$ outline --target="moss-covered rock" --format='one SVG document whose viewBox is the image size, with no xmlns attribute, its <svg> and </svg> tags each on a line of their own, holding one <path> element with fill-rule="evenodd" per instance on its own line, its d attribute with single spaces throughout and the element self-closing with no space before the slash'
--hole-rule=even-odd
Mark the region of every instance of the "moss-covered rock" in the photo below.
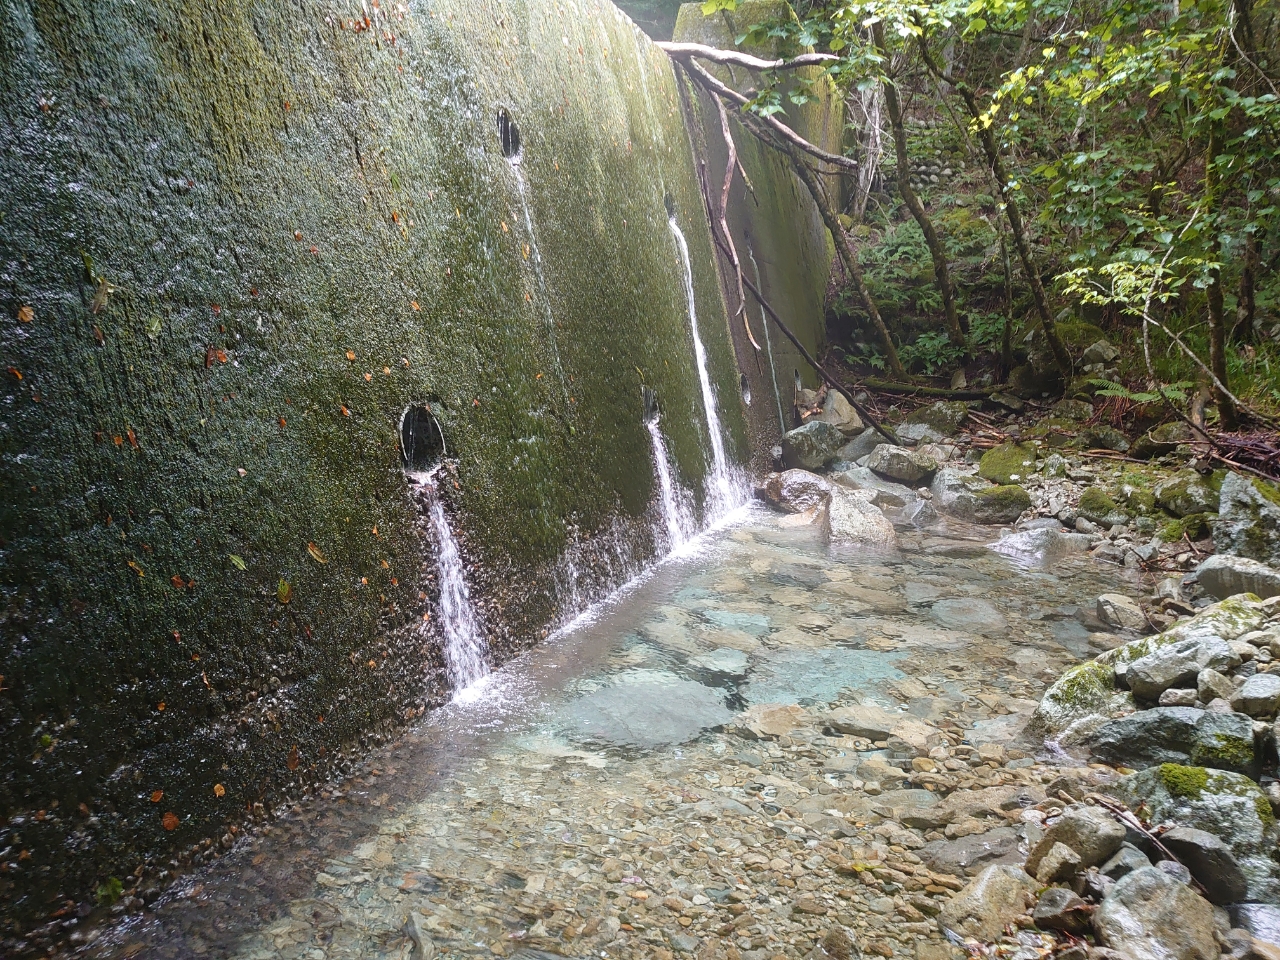
<svg viewBox="0 0 1280 960">
<path fill-rule="evenodd" d="M 1087 426 L 1081 430 L 1078 436 L 1078 440 L 1081 446 L 1087 449 L 1099 449 L 1126 452 L 1129 448 L 1129 442 L 1126 436 L 1116 428 L 1103 424 Z"/>
<path fill-rule="evenodd" d="M 904 418 L 895 431 L 902 438 L 919 442 L 924 441 L 936 441 L 955 436 L 967 419 L 969 412 L 967 404 L 957 401 L 950 402 L 935 402 L 919 408 Z"/>
<path fill-rule="evenodd" d="M 1168 520 L 1159 529 L 1159 538 L 1166 543 L 1175 543 L 1183 540 L 1184 536 L 1193 541 L 1202 539 L 1210 534 L 1212 520 L 1217 518 L 1215 514 L 1194 513 L 1186 516 Z"/>
<path fill-rule="evenodd" d="M 1132 808 L 1145 805 L 1152 823 L 1169 822 L 1206 831 L 1224 840 L 1241 866 L 1248 884 L 1248 900 L 1276 902 L 1280 897 L 1276 863 L 1271 857 L 1280 833 L 1268 798 L 1252 779 L 1244 775 L 1196 766 L 1166 763 L 1133 774 L 1118 781 L 1111 789 L 1114 795 Z"/>
<path fill-rule="evenodd" d="M 1218 520 L 1212 525 L 1216 547 L 1222 552 L 1253 559 L 1273 566 L 1280 565 L 1280 489 L 1262 480 L 1231 472 L 1224 478 L 1220 488 Z"/>
<path fill-rule="evenodd" d="M 1127 521 L 1128 517 L 1105 491 L 1098 487 L 1090 487 L 1081 496 L 1077 510 L 1079 515 L 1094 523 L 1107 526 Z"/>
<path fill-rule="evenodd" d="M 1158 504 L 1176 517 L 1184 517 L 1191 514 L 1202 514 L 1217 512 L 1223 475 L 1219 473 L 1204 477 L 1192 470 L 1182 470 L 1156 486 L 1154 492 Z"/>
<path fill-rule="evenodd" d="M 1095 715 L 1106 717 L 1133 709 L 1132 697 L 1116 688 L 1114 670 L 1109 664 L 1093 660 L 1071 667 L 1046 691 L 1033 717 L 1033 724 L 1038 731 L 1049 737 L 1057 735 L 1076 722 Z"/>
<path fill-rule="evenodd" d="M 980 490 L 976 494 L 976 501 L 973 520 L 978 523 L 989 524 L 1012 524 L 1033 504 L 1029 494 L 1022 486 L 1015 484 L 1003 484 Z"/>
<path fill-rule="evenodd" d="M 1042 441 L 1050 448 L 1063 448 L 1071 445 L 1075 442 L 1079 424 L 1074 421 L 1061 417 L 1046 417 L 1037 422 L 1026 434 L 1028 438 Z"/>
<path fill-rule="evenodd" d="M 1260 628 L 1266 618 L 1259 598 L 1251 594 L 1241 594 L 1221 601 L 1203 609 L 1193 617 L 1182 621 L 1162 633 L 1138 639 L 1122 645 L 1099 656 L 1098 662 L 1111 665 L 1130 663 L 1164 646 L 1193 638 L 1216 637 L 1229 641 Z"/>
<path fill-rule="evenodd" d="M 1027 479 L 1035 472 L 1037 449 L 1033 443 L 1004 443 L 984 453 L 979 463 L 978 473 L 983 478 L 998 484 L 1008 484 Z"/>
</svg>

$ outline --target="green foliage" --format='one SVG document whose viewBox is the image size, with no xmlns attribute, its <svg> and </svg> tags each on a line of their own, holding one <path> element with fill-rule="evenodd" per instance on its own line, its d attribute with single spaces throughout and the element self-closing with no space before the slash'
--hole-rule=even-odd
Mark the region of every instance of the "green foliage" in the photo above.
<svg viewBox="0 0 1280 960">
<path fill-rule="evenodd" d="M 944 332 L 934 331 L 926 331 L 918 336 L 914 342 L 902 345 L 899 349 L 899 356 L 903 364 L 908 370 L 918 369 L 927 375 L 933 375 L 955 363 L 963 355 L 963 346 L 952 343 Z"/>
<path fill-rule="evenodd" d="M 113 905 L 122 897 L 124 889 L 123 884 L 117 877 L 112 876 L 96 888 L 96 900 L 100 905 L 107 906 Z"/>
<path fill-rule="evenodd" d="M 1138 405 L 1161 402 L 1161 393 L 1155 390 L 1145 391 L 1132 391 L 1121 383 L 1100 378 L 1093 378 L 1085 382 L 1091 386 L 1097 387 L 1095 396 L 1124 399 Z M 1196 385 L 1190 381 L 1181 381 L 1173 383 L 1161 385 L 1161 389 L 1166 397 L 1178 404 L 1186 403 L 1188 399 L 1187 391 Z"/>
</svg>

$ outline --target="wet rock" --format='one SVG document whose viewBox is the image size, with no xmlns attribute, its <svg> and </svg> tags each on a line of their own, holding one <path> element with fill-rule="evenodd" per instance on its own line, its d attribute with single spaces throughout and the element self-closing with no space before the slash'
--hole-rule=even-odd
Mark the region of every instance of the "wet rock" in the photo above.
<svg viewBox="0 0 1280 960">
<path fill-rule="evenodd" d="M 755 489 L 756 497 L 785 512 L 798 514 L 825 505 L 830 496 L 831 486 L 823 478 L 805 470 L 794 469 L 768 474 Z"/>
<path fill-rule="evenodd" d="M 1000 938 L 1005 926 L 1024 913 L 1031 902 L 1037 883 L 1020 868 L 1004 865 L 996 865 L 987 868 L 946 904 L 939 913 L 938 920 L 940 925 L 963 936 L 989 941 Z"/>
<path fill-rule="evenodd" d="M 919 442 L 924 441 L 938 441 L 955 435 L 968 418 L 968 406 L 962 402 L 936 402 L 920 408 L 908 415 L 895 430 L 899 437 Z"/>
<path fill-rule="evenodd" d="M 1117 880 L 1137 869 L 1152 865 L 1150 859 L 1141 850 L 1126 841 L 1100 868 L 1100 873 L 1113 880 Z"/>
<path fill-rule="evenodd" d="M 1091 908 L 1085 901 L 1069 889 L 1062 887 L 1050 887 L 1042 893 L 1032 912 L 1032 919 L 1038 928 L 1046 930 L 1060 930 L 1076 934 L 1084 932 L 1089 926 Z"/>
<path fill-rule="evenodd" d="M 936 508 L 940 511 L 965 521 L 984 524 L 1013 523 L 1031 504 L 1030 496 L 1022 487 L 1014 485 L 998 486 L 991 484 L 979 477 L 944 468 L 938 471 L 930 488 Z"/>
<path fill-rule="evenodd" d="M 649 748 L 686 741 L 699 735 L 703 730 L 726 723 L 733 715 L 724 704 L 722 695 L 707 686 L 658 671 L 637 670 L 615 676 L 614 681 L 571 702 L 568 708 L 568 726 L 575 736 L 589 740 L 600 740 L 618 744 Z"/>
<path fill-rule="evenodd" d="M 881 508 L 892 507 L 903 507 L 917 502 L 919 498 L 915 491 L 905 485 L 885 480 L 866 467 L 855 466 L 833 473 L 828 478 L 833 483 L 865 494 L 872 503 Z"/>
<path fill-rule="evenodd" d="M 1077 509 L 1078 515 L 1104 528 L 1109 528 L 1114 525 L 1126 523 L 1129 517 L 1106 492 L 1096 487 L 1091 487 L 1081 496 Z"/>
<path fill-rule="evenodd" d="M 1231 701 L 1239 684 L 1229 677 L 1214 669 L 1205 669 L 1197 676 L 1196 687 L 1197 698 L 1203 703 L 1207 704 L 1217 700 Z"/>
<path fill-rule="evenodd" d="M 1082 866 L 1080 855 L 1069 846 L 1060 842 L 1054 844 L 1038 860 L 1035 870 L 1035 878 L 1039 883 L 1048 884 L 1061 880 L 1067 880 L 1074 876 Z"/>
<path fill-rule="evenodd" d="M 1133 709 L 1132 694 L 1116 689 L 1114 669 L 1109 664 L 1095 660 L 1080 664 L 1067 670 L 1046 692 L 1032 717 L 1032 725 L 1045 736 L 1053 736 L 1088 717 L 1097 716 L 1104 721 L 1114 713 Z"/>
<path fill-rule="evenodd" d="M 856 462 L 868 455 L 878 446 L 890 442 L 874 428 L 868 428 L 860 433 L 837 451 L 839 461 Z"/>
<path fill-rule="evenodd" d="M 1147 627 L 1147 620 L 1140 606 L 1131 598 L 1118 594 L 1103 594 L 1096 599 L 1096 614 L 1099 620 L 1113 629 L 1136 631 L 1140 631 Z"/>
<path fill-rule="evenodd" d="M 1216 507 L 1219 517 L 1213 525 L 1214 541 L 1219 552 L 1253 559 L 1280 568 L 1280 490 L 1265 481 L 1229 472 L 1222 482 L 1220 494 Z"/>
<path fill-rule="evenodd" d="M 874 504 L 862 493 L 837 486 L 831 488 L 831 497 L 828 509 L 829 536 L 832 543 L 884 547 L 891 547 L 897 545 L 897 536 L 892 524 Z"/>
<path fill-rule="evenodd" d="M 1092 425 L 1080 430 L 1079 437 L 1081 445 L 1087 449 L 1099 449 L 1126 452 L 1130 446 L 1128 440 L 1123 433 L 1112 427 L 1105 425 Z"/>
<path fill-rule="evenodd" d="M 1259 673 L 1246 679 L 1230 701 L 1233 709 L 1257 718 L 1273 718 L 1280 709 L 1280 673 Z"/>
<path fill-rule="evenodd" d="M 412 945 L 410 956 L 410 960 L 432 960 L 437 954 L 437 949 L 433 941 L 425 929 L 422 916 L 414 910 L 409 915 L 402 928 L 402 932 L 408 937 Z"/>
<path fill-rule="evenodd" d="M 1126 833 L 1125 828 L 1103 809 L 1089 804 L 1074 804 L 1067 807 L 1057 820 L 1047 826 L 1041 839 L 1032 847 L 1025 866 L 1029 872 L 1038 874 L 1041 859 L 1047 856 L 1056 844 L 1062 844 L 1074 851 L 1079 860 L 1079 866 L 1085 868 L 1103 863 L 1116 852 L 1124 841 Z"/>
<path fill-rule="evenodd" d="M 1209 596 L 1220 599 L 1244 593 L 1254 594 L 1263 599 L 1280 595 L 1280 571 L 1250 558 L 1216 553 L 1198 566 L 1193 575 Z"/>
<path fill-rule="evenodd" d="M 1207 480 L 1192 470 L 1183 470 L 1158 484 L 1154 490 L 1157 502 L 1164 509 L 1178 517 L 1185 517 L 1189 515 L 1216 512 L 1219 507 L 1219 491 L 1211 480 Z"/>
<path fill-rule="evenodd" d="M 795 729 L 805 724 L 808 715 L 804 708 L 793 704 L 756 704 L 737 716 L 732 722 L 731 729 L 740 735 L 745 735 L 755 739 L 773 739 L 790 734 Z"/>
<path fill-rule="evenodd" d="M 1087 536 L 1063 531 L 1059 529 L 1038 528 L 1021 531 L 1004 536 L 989 546 L 993 551 L 1009 557 L 1024 566 L 1045 566 L 1066 556 L 1077 555 L 1087 552 L 1092 540 Z"/>
<path fill-rule="evenodd" d="M 928 843 L 918 852 L 929 867 L 939 872 L 957 875 L 971 875 L 977 870 L 992 863 L 1007 864 L 1021 864 L 1022 856 L 1019 850 L 1019 838 L 1016 831 L 1008 827 L 997 827 L 983 833 L 971 835 L 955 840 L 939 840 Z"/>
<path fill-rule="evenodd" d="M 1231 909 L 1232 922 L 1238 927 L 1245 929 L 1256 939 L 1280 948 L 1280 905 L 1257 903 L 1242 903 L 1234 905 Z"/>
<path fill-rule="evenodd" d="M 1032 443 L 1004 443 L 985 452 L 979 462 L 978 475 L 993 483 L 1004 485 L 1024 481 L 1035 472 L 1037 449 Z"/>
<path fill-rule="evenodd" d="M 1215 936 L 1215 924 L 1211 905 L 1190 889 L 1152 866 L 1133 871 L 1115 884 L 1095 913 L 1094 925 L 1101 942 L 1134 960 L 1217 960 L 1219 953 Z"/>
<path fill-rule="evenodd" d="M 924 454 L 899 446 L 886 444 L 875 447 L 866 463 L 867 467 L 884 477 L 914 486 L 927 480 L 939 469 L 937 462 Z"/>
<path fill-rule="evenodd" d="M 1245 898 L 1248 890 L 1247 880 L 1231 849 L 1218 837 L 1205 831 L 1190 827 L 1179 826 L 1162 834 L 1161 841 L 1187 868 L 1191 874 L 1204 888 L 1208 899 L 1214 904 L 1229 904 Z"/>
<path fill-rule="evenodd" d="M 1238 713 L 1220 713 L 1188 707 L 1154 707 L 1106 723 L 1084 740 L 1095 757 L 1105 762 L 1134 768 L 1165 764 L 1190 764 L 1223 770 L 1248 773 L 1257 769 L 1252 718 Z"/>
<path fill-rule="evenodd" d="M 783 462 L 787 467 L 813 471 L 820 469 L 837 458 L 838 451 L 846 442 L 845 436 L 831 424 L 818 419 L 786 433 L 783 438 Z"/>
<path fill-rule="evenodd" d="M 865 426 L 856 410 L 840 392 L 833 390 L 828 390 L 822 411 L 818 419 L 835 427 L 845 438 L 852 438 L 864 431 Z"/>
<path fill-rule="evenodd" d="M 1199 673 L 1204 669 L 1229 670 L 1239 665 L 1241 659 L 1224 639 L 1209 637 L 1194 637 L 1157 648 L 1149 654 L 1129 663 L 1127 674 L 1128 686 L 1139 700 L 1155 700 L 1167 688 L 1194 684 Z"/>
<path fill-rule="evenodd" d="M 1280 885 L 1274 875 L 1276 864 L 1270 857 L 1280 833 L 1266 795 L 1252 779 L 1244 775 L 1200 767 L 1165 764 L 1124 777 L 1108 790 L 1133 809 L 1145 803 L 1152 823 L 1169 822 L 1202 830 L 1219 838 L 1230 850 L 1247 880 L 1249 900 L 1280 902 Z"/>
</svg>

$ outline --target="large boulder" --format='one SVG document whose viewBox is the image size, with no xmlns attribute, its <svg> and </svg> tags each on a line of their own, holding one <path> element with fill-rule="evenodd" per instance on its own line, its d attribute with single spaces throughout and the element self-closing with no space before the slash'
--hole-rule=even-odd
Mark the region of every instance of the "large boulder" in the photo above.
<svg viewBox="0 0 1280 960">
<path fill-rule="evenodd" d="M 1197 567 L 1193 576 L 1209 596 L 1219 599 L 1244 593 L 1250 593 L 1264 599 L 1280 595 L 1280 570 L 1250 558 L 1226 554 L 1217 554 L 1210 557 Z"/>
<path fill-rule="evenodd" d="M 1265 620 L 1265 614 L 1257 598 L 1246 594 L 1225 599 L 1202 610 L 1190 619 L 1181 621 L 1162 633 L 1132 641 L 1102 655 L 1097 659 L 1113 665 L 1128 665 L 1160 648 L 1190 639 L 1213 638 L 1230 641 L 1261 628 Z"/>
<path fill-rule="evenodd" d="M 757 498 L 786 513 L 802 513 L 827 503 L 831 494 L 831 485 L 821 477 L 800 468 L 768 474 L 754 490 Z"/>
<path fill-rule="evenodd" d="M 890 547 L 896 546 L 897 538 L 893 526 L 880 510 L 864 494 L 839 486 L 833 486 L 830 490 L 830 499 L 828 509 L 829 538 L 832 543 L 837 544 Z"/>
<path fill-rule="evenodd" d="M 1033 443 L 1011 443 L 1000 444 L 984 453 L 979 462 L 978 472 L 980 477 L 997 484 L 1007 484 L 1024 481 L 1035 472 L 1037 449 Z"/>
<path fill-rule="evenodd" d="M 1157 485 L 1154 491 L 1157 502 L 1164 509 L 1178 517 L 1218 511 L 1219 506 L 1219 482 L 1213 476 L 1204 477 L 1192 470 L 1182 470 Z"/>
<path fill-rule="evenodd" d="M 819 420 L 814 420 L 785 434 L 782 442 L 784 466 L 808 470 L 818 470 L 836 459 L 839 450 L 846 442 L 846 437 L 832 424 Z"/>
<path fill-rule="evenodd" d="M 1137 768 L 1166 763 L 1188 764 L 1244 773 L 1256 773 L 1259 765 L 1255 750 L 1252 718 L 1240 713 L 1222 713 L 1189 707 L 1171 706 L 1140 711 L 1105 723 L 1086 737 L 1085 742 L 1097 759 L 1116 765 Z"/>
<path fill-rule="evenodd" d="M 919 442 L 941 440 L 955 435 L 968 417 L 968 406 L 962 402 L 936 402 L 920 408 L 907 416 L 895 430 L 896 434 L 903 439 Z"/>
<path fill-rule="evenodd" d="M 1126 713 L 1134 709 L 1132 694 L 1116 689 L 1114 670 L 1110 665 L 1096 660 L 1079 664 L 1067 670 L 1046 692 L 1032 717 L 1031 726 L 1044 737 L 1055 737 L 1073 725 L 1090 717 L 1098 717 L 1105 721 L 1114 715 Z"/>
<path fill-rule="evenodd" d="M 985 941 L 993 941 L 1001 936 L 1006 925 L 1024 913 L 1034 900 L 1037 883 L 1024 871 L 1014 866 L 996 865 L 987 868 L 946 903 L 938 915 L 939 925 L 962 936 Z"/>
<path fill-rule="evenodd" d="M 1254 559 L 1270 565 L 1280 566 L 1280 490 L 1265 481 L 1229 472 L 1222 482 L 1217 505 L 1218 521 L 1213 524 L 1214 542 L 1220 552 Z"/>
<path fill-rule="evenodd" d="M 1223 905 L 1242 900 L 1248 893 L 1247 879 L 1229 846 L 1216 835 L 1193 827 L 1179 826 L 1161 835 L 1161 843 L 1183 863 L 1205 890 L 1207 898 L 1213 903 Z"/>
<path fill-rule="evenodd" d="M 823 408 L 817 419 L 833 426 L 840 431 L 845 438 L 852 438 L 864 431 L 865 426 L 856 410 L 842 394 L 834 390 L 829 390 L 826 396 Z"/>
<path fill-rule="evenodd" d="M 935 475 L 931 488 L 935 507 L 940 511 L 963 521 L 984 524 L 1007 524 L 1015 522 L 1022 513 L 1031 506 L 1030 494 L 1018 485 L 994 485 L 977 476 L 960 472 L 952 468 L 943 468 Z"/>
<path fill-rule="evenodd" d="M 1145 803 L 1151 823 L 1171 822 L 1205 831 L 1221 839 L 1230 850 L 1246 879 L 1248 899 L 1271 903 L 1280 902 L 1280 884 L 1275 875 L 1276 865 L 1271 856 L 1280 833 L 1267 796 L 1252 778 L 1239 774 L 1193 766 L 1164 764 L 1123 777 L 1108 790 L 1132 809 Z"/>
<path fill-rule="evenodd" d="M 1233 708 L 1252 717 L 1259 718 L 1274 718 L 1280 706 L 1280 673 L 1260 673 L 1246 679 L 1231 699 Z"/>
<path fill-rule="evenodd" d="M 1094 914 L 1094 925 L 1100 942 L 1131 960 L 1218 960 L 1220 953 L 1215 936 L 1216 926 L 1212 906 L 1187 886 L 1156 867 L 1143 867 L 1124 876 L 1110 890 Z"/>
<path fill-rule="evenodd" d="M 829 480 L 835 484 L 860 492 L 877 506 L 882 508 L 889 507 L 899 508 L 907 506 L 919 500 L 919 495 L 912 489 L 902 484 L 883 479 L 868 468 L 854 465 L 830 475 Z"/>
<path fill-rule="evenodd" d="M 938 469 L 938 462 L 922 453 L 904 447 L 888 444 L 881 444 L 874 449 L 866 462 L 866 466 L 881 476 L 907 484 L 917 484 L 928 481 Z"/>
<path fill-rule="evenodd" d="M 1072 804 L 1065 809 L 1060 817 L 1048 825 L 1041 839 L 1031 848 L 1026 863 L 1026 870 L 1035 875 L 1042 860 L 1056 844 L 1064 844 L 1075 852 L 1079 858 L 1079 867 L 1083 869 L 1101 864 L 1118 851 L 1126 836 L 1126 830 L 1111 814 L 1099 807 L 1087 804 Z"/>
<path fill-rule="evenodd" d="M 1156 700 L 1163 691 L 1172 687 L 1194 686 L 1201 670 L 1210 669 L 1226 672 L 1239 665 L 1242 659 L 1225 640 L 1214 636 L 1201 636 L 1158 647 L 1150 653 L 1128 664 L 1127 676 L 1129 688 L 1139 700 Z"/>
</svg>

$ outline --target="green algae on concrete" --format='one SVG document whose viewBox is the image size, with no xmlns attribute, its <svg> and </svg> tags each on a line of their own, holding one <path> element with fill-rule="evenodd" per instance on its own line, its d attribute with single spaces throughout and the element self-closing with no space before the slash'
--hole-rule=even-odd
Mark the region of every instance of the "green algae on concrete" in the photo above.
<svg viewBox="0 0 1280 960">
<path fill-rule="evenodd" d="M 791 170 L 788 160 L 730 121 L 739 159 L 752 185 L 749 192 L 739 175 L 730 194 L 727 220 L 744 273 L 812 354 L 818 356 L 825 342 L 825 297 L 835 247 L 806 189 Z M 808 387 L 817 387 L 817 375 L 766 316 L 749 292 L 745 316 L 762 351 L 758 358 L 741 366 L 753 396 L 748 415 L 754 450 L 763 454 L 792 426 L 795 375 Z M 737 38 L 754 25 L 795 16 L 782 0 L 740 0 L 735 9 L 704 17 L 699 3 L 686 3 L 680 7 L 673 40 L 733 49 Z M 789 103 L 777 117 L 814 144 L 837 154 L 843 149 L 844 105 L 832 82 L 817 68 L 804 68 L 796 73 L 812 83 L 813 100 L 801 106 Z M 709 187 L 717 199 L 727 158 L 718 112 L 709 98 L 690 86 L 686 102 L 700 155 L 706 158 Z M 706 64 L 707 69 L 728 85 L 747 87 L 750 82 L 746 73 Z M 739 317 L 733 323 L 732 332 L 739 356 L 756 356 Z M 773 58 L 788 53 L 776 40 L 766 48 L 743 45 L 744 51 Z M 737 311 L 736 284 L 728 282 L 725 295 Z"/>
<path fill-rule="evenodd" d="M 457 1 L 366 10 L 202 1 L 142 8 L 114 0 L 13 4 L 0 13 L 0 141 L 1 348 L 5 365 L 0 573 L 5 609 L 0 688 L 0 847 L 26 851 L 22 868 L 0 873 L 1 937 L 26 929 L 150 859 L 167 860 L 346 768 L 349 755 L 444 697 L 433 556 L 401 465 L 398 424 L 407 405 L 431 402 L 457 466 L 443 489 L 494 656 L 500 661 L 545 634 L 568 602 L 558 570 L 570 545 L 617 562 L 591 588 L 652 554 L 653 480 L 639 388 L 656 388 L 679 481 L 699 491 L 706 468 L 707 430 L 692 353 L 682 270 L 664 201 L 670 201 L 689 244 L 697 309 L 731 458 L 748 456 L 736 369 L 676 80 L 667 58 L 610 4 L 510 2 L 501 15 Z M 503 157 L 495 120 L 501 107 L 518 123 L 523 147 L 518 168 Z"/>
</svg>

